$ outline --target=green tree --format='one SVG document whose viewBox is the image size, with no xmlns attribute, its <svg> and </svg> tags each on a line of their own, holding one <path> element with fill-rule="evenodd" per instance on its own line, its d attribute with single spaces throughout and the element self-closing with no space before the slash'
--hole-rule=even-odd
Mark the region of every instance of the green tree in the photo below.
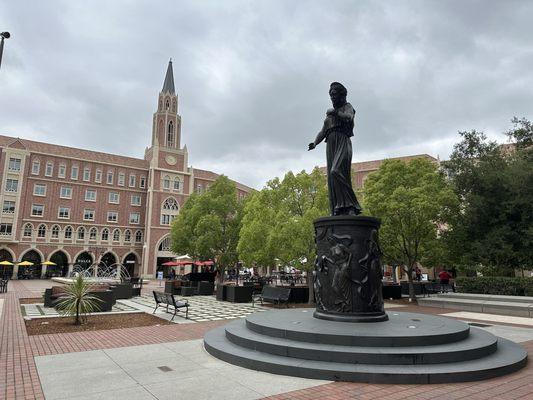
<svg viewBox="0 0 533 400">
<path fill-rule="evenodd" d="M 447 183 L 442 173 L 439 172 L 437 165 L 427 159 L 415 159 L 409 162 L 405 162 L 398 160 L 386 160 L 377 171 L 369 176 L 364 185 L 364 209 L 366 214 L 380 218 L 382 223 L 380 230 L 380 242 L 386 263 L 404 265 L 409 281 L 409 291 L 411 299 L 415 298 L 412 280 L 413 269 L 419 262 L 427 265 L 437 262 L 441 251 L 439 232 L 445 226 L 452 211 L 457 205 L 457 198 L 452 189 Z"/>
<path fill-rule="evenodd" d="M 226 268 L 235 264 L 238 260 L 236 248 L 242 219 L 243 201 L 238 200 L 235 184 L 225 176 L 221 175 L 204 194 L 193 194 L 185 204 L 177 218 L 173 222 L 171 228 L 171 249 L 178 254 L 186 254 L 199 259 L 214 259 L 218 274 L 218 283 L 223 282 L 224 275 Z"/>
<path fill-rule="evenodd" d="M 281 182 L 277 177 L 269 182 L 263 190 L 255 194 L 246 205 L 243 219 L 238 248 L 241 259 L 249 264 L 254 263 L 265 266 L 290 265 L 307 271 L 310 290 L 309 303 L 313 302 L 312 272 L 316 255 L 313 221 L 317 218 L 328 214 L 327 190 L 325 175 L 317 168 L 309 174 L 303 171 L 296 175 L 291 172 L 287 173 Z"/>
<path fill-rule="evenodd" d="M 515 269 L 529 269 L 533 267 L 533 149 L 533 128 L 531 123 L 525 119 L 512 118 L 513 128 L 507 133 L 513 144 L 506 146 L 499 146 L 494 142 L 488 141 L 483 132 L 460 132 L 462 140 L 454 146 L 454 150 L 450 158 L 444 165 L 453 185 L 454 189 L 461 199 L 461 208 L 451 224 L 446 236 L 448 254 L 455 263 L 464 268 L 481 270 L 484 274 L 513 276 Z"/>
<path fill-rule="evenodd" d="M 89 313 L 99 311 L 102 300 L 91 294 L 91 291 L 95 286 L 85 279 L 80 273 L 73 281 L 65 286 L 63 295 L 57 305 L 57 309 L 61 315 L 75 316 L 74 323 L 76 325 L 80 325 L 86 321 L 86 315 Z"/>
</svg>

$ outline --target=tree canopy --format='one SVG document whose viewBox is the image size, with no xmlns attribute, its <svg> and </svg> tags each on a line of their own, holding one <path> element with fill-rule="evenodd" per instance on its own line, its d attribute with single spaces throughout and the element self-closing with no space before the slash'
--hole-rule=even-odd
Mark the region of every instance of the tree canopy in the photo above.
<svg viewBox="0 0 533 400">
<path fill-rule="evenodd" d="M 412 283 L 412 271 L 417 262 L 422 262 L 426 265 L 431 265 L 437 262 L 441 253 L 439 237 L 439 230 L 446 226 L 451 212 L 457 205 L 457 198 L 452 189 L 447 183 L 443 174 L 439 172 L 437 165 L 426 159 L 415 159 L 408 162 L 397 160 L 385 160 L 379 170 L 369 175 L 365 182 L 363 203 L 365 214 L 380 218 L 382 223 L 380 230 L 380 240 L 385 262 L 396 265 L 402 265 L 406 267 L 408 278 Z M 410 295 L 414 298 L 414 290 Z"/>
<path fill-rule="evenodd" d="M 295 175 L 291 172 L 287 173 L 281 182 L 277 177 L 270 181 L 263 190 L 254 194 L 245 207 L 238 247 L 240 258 L 249 265 L 255 263 L 261 266 L 289 265 L 310 271 L 313 267 L 316 253 L 313 222 L 316 218 L 328 215 L 328 207 L 326 177 L 317 167 L 313 172 L 309 174 L 303 171 Z"/>
<path fill-rule="evenodd" d="M 458 265 L 466 269 L 481 269 L 484 274 L 513 275 L 515 269 L 533 269 L 533 125 L 525 119 L 513 118 L 514 127 L 507 134 L 513 143 L 505 146 L 499 146 L 494 142 L 489 141 L 481 131 L 460 132 L 462 139 L 455 147 L 450 160 L 443 164 L 453 184 L 454 189 L 461 199 L 461 208 L 452 222 L 446 239 L 449 257 Z"/>
<path fill-rule="evenodd" d="M 186 254 L 199 259 L 214 259 L 219 273 L 219 279 L 222 279 L 225 269 L 238 261 L 236 246 L 237 246 L 241 224 L 243 206 L 243 202 L 238 200 L 235 184 L 225 176 L 221 175 L 211 186 L 207 191 L 201 194 L 193 194 L 184 205 L 179 215 L 174 219 L 171 229 L 171 250 L 178 254 Z"/>
</svg>

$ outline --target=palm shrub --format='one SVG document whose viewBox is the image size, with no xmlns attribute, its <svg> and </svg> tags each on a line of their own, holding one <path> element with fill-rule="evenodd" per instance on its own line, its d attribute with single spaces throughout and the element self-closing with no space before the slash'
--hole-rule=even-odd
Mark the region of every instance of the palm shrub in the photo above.
<svg viewBox="0 0 533 400">
<path fill-rule="evenodd" d="M 63 315 L 74 316 L 75 318 L 74 324 L 79 325 L 86 322 L 86 314 L 92 312 L 99 311 L 102 300 L 91 294 L 94 285 L 84 279 L 82 275 L 78 275 L 72 282 L 65 287 L 65 293 L 61 300 L 57 305 L 57 310 Z"/>
</svg>

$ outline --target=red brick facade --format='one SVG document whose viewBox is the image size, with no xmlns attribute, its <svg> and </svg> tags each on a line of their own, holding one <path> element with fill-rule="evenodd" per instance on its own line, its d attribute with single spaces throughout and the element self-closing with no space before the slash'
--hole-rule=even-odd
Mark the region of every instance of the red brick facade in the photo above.
<svg viewBox="0 0 533 400">
<path fill-rule="evenodd" d="M 162 242 L 169 236 L 171 222 L 191 193 L 205 191 L 219 175 L 213 172 L 194 169 L 188 166 L 187 146 L 181 147 L 181 118 L 178 113 L 178 99 L 174 89 L 171 64 L 169 64 L 163 90 L 159 95 L 157 111 L 153 114 L 152 146 L 146 150 L 144 160 L 38 142 L 0 135 L 0 206 L 0 260 L 18 262 L 26 258 L 41 262 L 49 260 L 55 255 L 54 260 L 66 259 L 71 268 L 81 253 L 86 258 L 89 253 L 92 262 L 99 261 L 105 254 L 106 260 L 129 264 L 130 273 L 153 277 L 157 268 L 157 257 L 175 257 Z M 245 196 L 252 189 L 236 182 L 239 197 Z M 16 266 L 10 271 L 15 279 L 19 271 Z M 0 271 L 6 271 L 10 267 L 0 267 Z M 43 268 L 37 275 L 46 273 Z M 170 73 L 171 85 L 167 85 Z M 68 274 L 66 266 L 63 274 Z"/>
</svg>

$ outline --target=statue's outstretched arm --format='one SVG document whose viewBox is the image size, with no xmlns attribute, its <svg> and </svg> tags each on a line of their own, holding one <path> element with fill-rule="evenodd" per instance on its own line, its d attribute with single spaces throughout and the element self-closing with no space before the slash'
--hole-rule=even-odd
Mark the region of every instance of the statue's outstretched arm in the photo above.
<svg viewBox="0 0 533 400">
<path fill-rule="evenodd" d="M 317 135 L 314 141 L 315 142 L 309 143 L 309 149 L 307 150 L 312 150 L 320 143 L 326 138 L 325 129 L 322 129 Z"/>
</svg>

